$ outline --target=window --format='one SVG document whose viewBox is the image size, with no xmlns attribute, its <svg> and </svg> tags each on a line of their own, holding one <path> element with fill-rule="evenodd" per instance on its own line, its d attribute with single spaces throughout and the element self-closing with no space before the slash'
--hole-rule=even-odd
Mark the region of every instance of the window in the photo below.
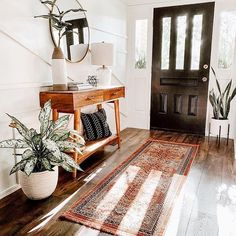
<svg viewBox="0 0 236 236">
<path fill-rule="evenodd" d="M 178 70 L 182 70 L 184 69 L 184 65 L 185 49 L 186 30 L 186 25 L 187 17 L 185 16 L 179 16 L 177 19 L 177 39 L 176 56 L 176 69 Z"/>
<path fill-rule="evenodd" d="M 202 29 L 203 15 L 195 15 L 193 19 L 193 25 L 192 42 L 191 59 L 191 70 L 199 70 L 200 64 L 201 47 L 202 33 Z"/>
<path fill-rule="evenodd" d="M 161 60 L 161 69 L 163 70 L 167 70 L 169 69 L 170 53 L 170 43 L 171 25 L 171 17 L 166 17 L 162 19 L 162 43 Z"/>
<path fill-rule="evenodd" d="M 230 68 L 233 63 L 235 50 L 235 45 L 236 37 L 235 39 L 236 33 L 236 12 L 224 12 L 221 14 L 220 33 L 219 46 L 219 50 L 218 67 L 222 69 L 226 69 Z"/>
<path fill-rule="evenodd" d="M 135 29 L 136 29 L 135 36 L 135 69 L 146 69 L 147 59 L 147 38 L 148 20 L 146 19 L 142 19 L 144 20 L 136 20 L 136 24 Z"/>
</svg>

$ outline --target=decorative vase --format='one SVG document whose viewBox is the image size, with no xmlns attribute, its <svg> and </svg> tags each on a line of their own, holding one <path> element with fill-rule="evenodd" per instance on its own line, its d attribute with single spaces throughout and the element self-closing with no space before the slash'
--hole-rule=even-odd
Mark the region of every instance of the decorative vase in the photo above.
<svg viewBox="0 0 236 236">
<path fill-rule="evenodd" d="M 47 171 L 35 173 L 33 173 L 29 176 L 27 176 L 24 172 L 20 171 L 19 172 L 19 181 L 21 186 L 24 193 L 29 199 L 34 200 L 39 200 L 44 199 L 50 196 L 55 190 L 57 185 L 58 179 L 58 166 L 56 166 L 52 169 L 55 171 Z"/>
<path fill-rule="evenodd" d="M 219 135 L 220 128 L 221 126 L 221 136 L 227 136 L 228 131 L 228 127 L 229 121 L 228 119 L 217 119 L 211 118 L 210 129 L 210 133 L 213 135 Z"/>
<path fill-rule="evenodd" d="M 52 59 L 52 72 L 53 86 L 53 90 L 67 90 L 67 74 L 66 63 L 64 55 L 60 47 L 55 47 L 53 52 Z"/>
</svg>

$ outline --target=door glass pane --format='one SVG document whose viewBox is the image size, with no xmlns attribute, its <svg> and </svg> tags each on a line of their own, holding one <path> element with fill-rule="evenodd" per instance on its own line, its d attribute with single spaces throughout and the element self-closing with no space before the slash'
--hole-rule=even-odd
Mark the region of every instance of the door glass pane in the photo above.
<svg viewBox="0 0 236 236">
<path fill-rule="evenodd" d="M 135 68 L 138 69 L 146 69 L 147 59 L 147 38 L 148 20 L 146 19 L 142 19 L 144 20 L 136 20 L 136 24 L 135 41 Z"/>
<path fill-rule="evenodd" d="M 203 15 L 195 15 L 193 19 L 193 24 L 192 41 L 191 59 L 191 70 L 199 70 L 200 62 L 201 47 L 202 33 L 202 27 Z"/>
<path fill-rule="evenodd" d="M 176 69 L 182 70 L 183 68 L 184 70 L 184 65 L 185 47 L 186 29 L 186 23 L 187 17 L 185 16 L 179 16 L 177 19 L 177 40 L 176 57 Z"/>
<path fill-rule="evenodd" d="M 235 50 L 235 44 L 236 38 L 235 40 L 236 30 L 236 12 L 223 12 L 221 15 L 220 31 L 219 50 L 218 67 L 224 69 L 230 68 L 233 63 Z"/>
<path fill-rule="evenodd" d="M 162 43 L 161 60 L 161 69 L 163 70 L 167 70 L 169 69 L 170 53 L 170 42 L 171 24 L 171 17 L 166 17 L 162 19 Z"/>
</svg>

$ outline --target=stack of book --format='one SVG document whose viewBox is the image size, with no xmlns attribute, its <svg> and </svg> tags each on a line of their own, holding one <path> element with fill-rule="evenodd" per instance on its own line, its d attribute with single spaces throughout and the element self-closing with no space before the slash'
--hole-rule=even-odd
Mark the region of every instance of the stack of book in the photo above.
<svg viewBox="0 0 236 236">
<path fill-rule="evenodd" d="M 69 83 L 68 84 L 68 90 L 72 91 L 87 90 L 91 89 L 94 87 L 88 83 L 87 83 L 71 82 Z"/>
</svg>

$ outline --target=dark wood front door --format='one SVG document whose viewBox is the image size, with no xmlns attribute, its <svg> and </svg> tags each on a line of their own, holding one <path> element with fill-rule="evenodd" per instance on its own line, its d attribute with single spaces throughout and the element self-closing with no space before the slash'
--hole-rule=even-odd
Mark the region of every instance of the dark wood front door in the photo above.
<svg viewBox="0 0 236 236">
<path fill-rule="evenodd" d="M 206 112 L 207 106 L 208 86 L 210 63 L 214 7 L 214 3 L 199 4 L 160 8 L 154 9 L 153 36 L 153 54 L 152 75 L 151 108 L 151 129 L 160 129 L 204 134 L 205 130 Z"/>
</svg>

